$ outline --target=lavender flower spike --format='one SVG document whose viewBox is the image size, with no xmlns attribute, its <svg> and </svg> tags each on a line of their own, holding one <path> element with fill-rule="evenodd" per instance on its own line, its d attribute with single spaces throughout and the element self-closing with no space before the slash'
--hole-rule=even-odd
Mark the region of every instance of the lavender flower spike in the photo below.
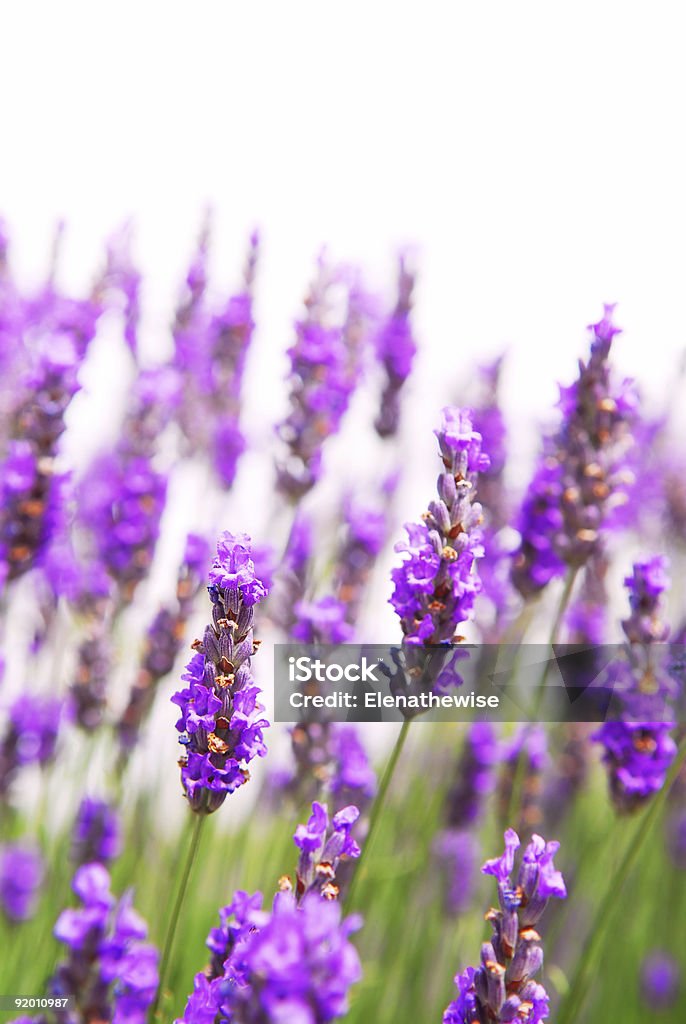
<svg viewBox="0 0 686 1024">
<path fill-rule="evenodd" d="M 392 577 L 395 587 L 391 602 L 400 619 L 406 645 L 450 644 L 454 639 L 457 626 L 471 617 L 475 599 L 480 590 L 480 581 L 473 571 L 475 561 L 483 556 L 481 531 L 482 513 L 480 504 L 475 501 L 477 474 L 489 466 L 489 458 L 481 450 L 481 435 L 474 431 L 469 411 L 448 407 L 443 410 L 442 427 L 436 431 L 444 470 L 438 479 L 438 500 L 431 502 L 421 524 L 406 524 L 408 540 L 397 544 L 396 549 L 407 556 L 400 566 L 393 570 Z"/>
<path fill-rule="evenodd" d="M 416 276 L 408 269 L 406 257 L 401 254 L 398 271 L 398 293 L 395 308 L 378 333 L 376 339 L 376 349 L 377 359 L 383 367 L 386 378 L 381 397 L 381 403 L 375 426 L 378 435 L 383 438 L 391 437 L 397 433 L 400 420 L 400 399 L 402 390 L 410 374 L 416 351 L 416 343 L 413 336 L 411 320 L 412 299 Z"/>
<path fill-rule="evenodd" d="M 341 859 L 357 858 L 360 854 L 360 848 L 351 835 L 351 831 L 359 816 L 359 809 L 353 805 L 343 808 L 329 821 L 327 806 L 315 801 L 312 805 L 312 812 L 307 825 L 299 825 L 294 835 L 294 843 L 301 850 L 297 870 L 296 898 L 300 901 L 310 892 L 317 892 L 325 899 L 336 899 L 340 893 L 335 881 L 337 868 Z M 282 880 L 282 888 L 290 890 L 290 880 Z"/>
<path fill-rule="evenodd" d="M 669 630 L 662 618 L 662 599 L 669 582 L 666 573 L 666 559 L 658 556 L 634 564 L 632 574 L 624 581 L 628 589 L 631 614 L 621 623 L 629 644 L 629 663 L 619 665 L 620 683 L 624 685 L 622 719 L 605 722 L 592 738 L 604 746 L 603 760 L 608 769 L 611 795 L 617 809 L 624 812 L 635 810 L 661 789 L 676 753 L 676 745 L 671 735 L 672 725 L 665 717 L 664 702 L 672 688 L 668 666 L 663 665 L 665 649 L 660 646 L 667 638 Z"/>
<path fill-rule="evenodd" d="M 208 591 L 212 602 L 212 623 L 207 626 L 202 640 L 196 640 L 192 646 L 196 652 L 188 664 L 182 679 L 189 684 L 170 699 L 182 709 L 177 725 L 186 753 L 180 760 L 182 783 L 192 809 L 199 813 L 211 813 L 219 808 L 229 794 L 248 781 L 247 764 L 255 757 L 267 753 L 261 731 L 270 724 L 262 714 L 264 709 L 259 700 L 260 691 L 251 675 L 250 660 L 259 645 L 253 638 L 254 606 L 266 596 L 266 589 L 255 573 L 250 538 L 244 534 L 234 535 L 227 531 L 219 537 L 216 557 L 210 570 Z"/>
<path fill-rule="evenodd" d="M 482 945 L 480 967 L 470 967 L 455 977 L 459 996 L 446 1008 L 442 1024 L 478 1024 L 520 1021 L 524 1024 L 540 1024 L 548 1015 L 548 995 L 543 986 L 533 979 L 543 965 L 543 952 L 536 926 L 551 898 L 566 898 L 566 889 L 562 875 L 554 866 L 553 859 L 559 847 L 558 842 L 547 842 L 536 834 L 524 849 L 515 885 L 512 881 L 516 852 L 520 846 L 519 835 L 510 828 L 505 834 L 505 851 L 502 856 L 486 862 L 481 870 L 497 879 L 499 909 L 493 909 L 486 915 L 493 928 L 492 939 Z"/>
<path fill-rule="evenodd" d="M 626 485 L 630 482 L 627 461 L 637 400 L 632 381 L 623 381 L 618 387 L 611 380 L 609 358 L 613 337 L 621 332 L 613 323 L 614 306 L 606 304 L 603 319 L 588 328 L 593 332 L 588 362 L 580 361 L 578 378 L 571 386 L 562 388 L 559 406 L 563 418 L 555 434 L 547 440 L 542 457 L 522 507 L 518 523 L 521 543 L 513 564 L 512 582 L 525 599 L 534 596 L 553 579 L 564 574 L 565 566 L 580 568 L 601 548 L 603 530 L 611 528 L 614 508 L 626 501 Z"/>
</svg>

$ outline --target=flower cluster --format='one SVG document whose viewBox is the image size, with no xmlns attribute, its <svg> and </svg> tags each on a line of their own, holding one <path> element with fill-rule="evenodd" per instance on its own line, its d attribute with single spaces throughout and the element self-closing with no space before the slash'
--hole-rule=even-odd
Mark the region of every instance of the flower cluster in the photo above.
<svg viewBox="0 0 686 1024">
<path fill-rule="evenodd" d="M 487 917 L 493 928 L 493 937 L 482 945 L 480 967 L 468 968 L 455 978 L 459 993 L 457 999 L 448 1006 L 443 1017 L 444 1024 L 475 1024 L 479 1022 L 507 1022 L 520 1021 L 524 1024 L 539 1024 L 548 1016 L 548 995 L 543 986 L 534 980 L 543 963 L 543 952 L 536 927 L 551 898 L 566 898 L 566 889 L 562 875 L 554 866 L 553 859 L 559 847 L 557 842 L 547 842 L 535 834 L 522 855 L 516 883 L 512 883 L 516 851 L 520 845 L 518 834 L 509 828 L 505 834 L 505 853 L 500 857 L 486 862 L 481 870 L 497 880 L 499 908 L 490 910 Z"/>
<path fill-rule="evenodd" d="M 316 801 L 312 805 L 312 813 L 306 825 L 299 825 L 294 836 L 294 842 L 301 851 L 297 867 L 296 896 L 299 902 L 310 892 L 316 892 L 325 899 L 334 899 L 338 897 L 339 889 L 335 882 L 339 860 L 360 857 L 360 848 L 351 835 L 351 831 L 359 816 L 359 809 L 352 804 L 337 812 L 330 821 L 327 807 Z"/>
<path fill-rule="evenodd" d="M 148 1009 L 154 997 L 158 982 L 157 965 L 158 955 L 155 947 L 146 942 L 147 929 L 143 919 L 133 910 L 131 893 L 127 893 L 117 902 L 110 892 L 110 880 L 106 867 L 96 862 L 79 867 L 73 879 L 73 888 L 81 903 L 78 908 L 64 910 L 57 920 L 54 931 L 56 938 L 68 948 L 68 956 L 57 968 L 49 983 L 49 991 L 53 996 L 72 996 L 82 1020 L 125 1020 L 129 1024 L 145 1024 Z"/>
<path fill-rule="evenodd" d="M 254 329 L 252 294 L 260 240 L 255 232 L 250 238 L 242 289 L 216 310 L 209 308 L 206 298 L 207 278 L 208 232 L 203 231 L 197 251 L 188 273 L 183 296 L 178 309 L 173 330 L 174 342 L 173 364 L 183 385 L 179 409 L 179 420 L 190 454 L 207 453 L 220 485 L 229 488 L 233 484 L 239 459 L 246 446 L 240 427 L 241 395 L 246 360 Z"/>
<path fill-rule="evenodd" d="M 54 757 L 59 733 L 59 729 L 64 707 L 61 701 L 53 698 L 36 695 L 24 694 L 15 699 L 9 710 L 8 725 L 5 733 L 0 742 L 0 796 L 6 795 L 17 771 L 20 767 L 32 764 L 44 765 Z"/>
<path fill-rule="evenodd" d="M 84 797 L 79 807 L 74 825 L 71 851 L 72 859 L 78 866 L 96 861 L 102 864 L 107 864 L 118 856 L 121 846 L 121 833 L 118 815 L 112 806 L 105 800 L 91 797 Z"/>
<path fill-rule="evenodd" d="M 388 512 L 387 507 L 397 483 L 397 475 L 384 482 L 383 489 L 384 504 L 375 505 L 348 497 L 344 505 L 343 535 L 337 552 L 334 584 L 337 598 L 344 604 L 346 621 L 352 625 L 356 623 L 369 579 L 377 558 L 385 545 L 388 534 Z"/>
<path fill-rule="evenodd" d="M 248 781 L 247 765 L 254 757 L 266 754 L 262 733 L 268 725 L 250 667 L 250 660 L 257 648 L 253 635 L 254 606 L 267 595 L 262 582 L 256 575 L 249 536 L 242 534 L 234 535 L 226 531 L 219 538 L 216 557 L 209 572 L 209 593 L 212 604 L 212 623 L 206 627 L 203 639 L 193 643 L 195 653 L 181 678 L 189 685 L 173 695 L 172 700 L 182 709 L 177 725 L 186 752 L 180 760 L 183 787 L 193 811 L 210 814 L 221 806 L 227 795 Z"/>
<path fill-rule="evenodd" d="M 397 544 L 395 549 L 408 557 L 392 572 L 394 590 L 391 602 L 400 619 L 405 645 L 449 644 L 454 641 L 456 627 L 471 617 L 480 582 L 473 570 L 475 561 L 484 555 L 480 527 L 482 519 L 481 506 L 475 501 L 477 475 L 489 467 L 489 458 L 481 451 L 481 435 L 474 429 L 468 411 L 448 407 L 444 409 L 442 427 L 435 431 L 445 471 L 438 478 L 438 500 L 431 502 L 421 524 L 406 524 L 408 540 Z"/>
<path fill-rule="evenodd" d="M 29 919 L 35 911 L 40 888 L 44 875 L 44 863 L 39 849 L 34 845 L 21 842 L 0 846 L 0 908 L 8 919 L 15 923 Z"/>
<path fill-rule="evenodd" d="M 410 374 L 417 348 L 413 333 L 411 321 L 412 301 L 416 275 L 408 268 L 406 256 L 399 258 L 397 297 L 395 308 L 376 334 L 375 345 L 377 359 L 384 371 L 385 379 L 381 397 L 379 413 L 375 422 L 375 428 L 380 437 L 386 438 L 397 434 L 400 420 L 400 401 L 402 390 Z"/>
<path fill-rule="evenodd" d="M 614 307 L 607 305 L 602 320 L 588 328 L 593 334 L 588 362 L 580 361 L 578 379 L 571 386 L 561 388 L 560 409 L 563 418 L 557 432 L 545 443 L 543 455 L 522 506 L 518 522 L 521 544 L 513 563 L 512 581 L 524 599 L 535 595 L 551 580 L 562 575 L 566 566 L 581 568 L 601 546 L 603 528 L 610 528 L 614 509 L 626 500 L 625 488 L 630 481 L 626 466 L 627 454 L 631 441 L 631 428 L 636 414 L 637 398 L 632 383 L 627 380 L 615 387 L 611 379 L 609 357 L 613 339 L 621 331 L 612 322 Z"/>
<path fill-rule="evenodd" d="M 277 486 L 280 492 L 295 501 L 312 488 L 321 475 L 323 447 L 325 440 L 337 432 L 348 406 L 359 376 L 361 332 L 360 294 L 353 287 L 348 288 L 347 311 L 344 323 L 335 317 L 336 290 L 345 283 L 341 272 L 330 269 L 320 262 L 319 273 L 305 302 L 306 316 L 295 323 L 296 339 L 288 351 L 290 362 L 290 412 L 276 432 L 286 447 L 287 454 L 277 463 Z"/>
<path fill-rule="evenodd" d="M 662 643 L 670 633 L 661 616 L 663 592 L 668 588 L 665 559 L 658 556 L 633 565 L 632 575 L 624 581 L 629 591 L 630 615 L 621 623 L 628 642 L 628 662 L 619 666 L 623 685 L 621 719 L 606 721 L 592 738 L 604 747 L 603 760 L 607 767 L 612 798 L 619 811 L 632 811 L 641 805 L 661 788 L 676 753 L 676 745 L 672 736 L 671 716 L 664 699 L 669 695 L 671 683 L 664 661 L 666 651 Z M 651 711 L 655 711 L 655 720 L 651 720 Z"/>
</svg>

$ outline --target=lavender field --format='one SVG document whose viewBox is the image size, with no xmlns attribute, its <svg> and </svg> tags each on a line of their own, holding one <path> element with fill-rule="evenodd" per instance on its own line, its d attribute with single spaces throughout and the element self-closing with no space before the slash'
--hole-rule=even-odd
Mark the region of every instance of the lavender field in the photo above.
<svg viewBox="0 0 686 1024">
<path fill-rule="evenodd" d="M 10 232 L 0 228 L 0 951 L 0 1011 L 8 1022 L 323 1024 L 328 1021 L 468 1024 L 684 1021 L 686 1013 L 686 731 L 676 712 L 684 688 L 686 461 L 678 423 L 684 383 L 678 365 L 658 404 L 617 367 L 622 309 L 589 310 L 590 326 L 578 325 L 578 364 L 535 437 L 524 438 L 502 411 L 509 354 L 485 362 L 461 354 L 459 372 L 446 365 L 443 396 L 417 395 L 412 373 L 422 349 L 415 322 L 421 263 L 410 250 L 399 254 L 389 288 L 370 286 L 364 270 L 320 255 L 294 301 L 292 334 L 283 340 L 283 381 L 276 399 L 250 370 L 259 356 L 261 238 L 253 233 L 232 285 L 212 277 L 212 220 L 201 231 L 154 346 L 140 343 L 145 287 L 128 228 L 108 238 L 88 288 L 77 294 L 61 284 L 60 246 L 40 284 L 28 286 L 14 269 Z M 289 726 L 274 722 L 274 643 L 310 645 L 395 644 L 400 666 L 388 689 L 450 694 L 460 676 L 426 670 L 428 652 L 477 645 L 573 644 L 592 649 L 613 643 L 621 653 L 614 681 L 620 710 L 604 721 L 428 721 L 410 712 L 402 724 L 340 721 L 325 712 Z M 432 428 L 414 413 L 419 399 Z"/>
</svg>

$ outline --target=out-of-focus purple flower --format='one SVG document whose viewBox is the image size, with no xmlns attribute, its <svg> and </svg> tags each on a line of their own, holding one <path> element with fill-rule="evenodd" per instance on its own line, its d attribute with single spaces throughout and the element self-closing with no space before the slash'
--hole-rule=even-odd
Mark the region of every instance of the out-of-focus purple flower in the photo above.
<svg viewBox="0 0 686 1024">
<path fill-rule="evenodd" d="M 662 619 L 663 594 L 669 583 L 666 573 L 666 561 L 661 555 L 634 564 L 632 574 L 624 581 L 628 589 L 631 614 L 621 623 L 628 641 L 627 663 L 619 665 L 618 670 L 624 678 L 624 691 L 619 690 L 622 700 L 621 718 L 604 722 L 592 738 L 604 746 L 603 760 L 607 767 L 612 799 L 619 811 L 632 811 L 641 806 L 662 787 L 671 764 L 676 754 L 676 745 L 672 737 L 671 713 L 663 700 L 673 686 L 665 660 L 670 654 L 663 643 L 668 637 L 669 629 Z M 644 714 L 647 718 L 654 707 L 662 721 L 641 720 Z"/>
<path fill-rule="evenodd" d="M 347 496 L 344 504 L 343 515 L 343 533 L 336 557 L 334 579 L 336 595 L 346 608 L 346 619 L 352 626 L 356 623 L 364 596 L 366 587 L 376 561 L 388 538 L 389 518 L 389 505 L 398 478 L 393 478 L 385 489 L 384 500 L 375 504 Z"/>
<path fill-rule="evenodd" d="M 254 331 L 253 306 L 253 289 L 259 246 L 257 232 L 250 237 L 241 290 L 216 307 L 207 300 L 209 231 L 204 227 L 188 274 L 173 328 L 174 346 L 173 364 L 182 382 L 179 419 L 189 454 L 206 456 L 223 488 L 230 488 L 235 478 L 238 460 L 246 447 L 240 426 L 241 394 L 247 355 Z"/>
<path fill-rule="evenodd" d="M 454 771 L 454 782 L 447 795 L 445 810 L 445 828 L 437 835 L 434 850 L 447 878 L 447 904 L 451 913 L 458 913 L 469 904 L 475 884 L 475 870 L 479 846 L 473 830 L 482 816 L 485 799 L 493 787 L 495 768 L 500 752 L 500 747 L 495 731 L 489 722 L 476 722 L 471 725 Z"/>
<path fill-rule="evenodd" d="M 681 973 L 678 963 L 670 953 L 656 950 L 646 956 L 641 966 L 640 975 L 640 982 L 641 994 L 644 1002 L 650 1011 L 663 1010 L 674 1006 L 678 997 L 681 984 Z"/>
<path fill-rule="evenodd" d="M 296 623 L 292 630 L 293 639 L 308 644 L 318 643 L 329 644 L 345 643 L 352 638 L 352 629 L 345 619 L 346 608 L 344 603 L 329 595 L 314 601 L 300 601 L 296 607 Z"/>
<path fill-rule="evenodd" d="M 304 597 L 314 544 L 312 521 L 299 507 L 296 512 L 284 553 L 275 575 L 275 586 L 268 605 L 270 617 L 289 637 L 296 621 L 295 607 Z"/>
<path fill-rule="evenodd" d="M 337 902 L 323 900 L 315 893 L 310 893 L 298 904 L 293 894 L 281 891 L 275 898 L 272 911 L 265 921 L 248 936 L 241 953 L 244 969 L 244 984 L 227 985 L 222 1006 L 238 1024 L 276 1024 L 283 1021 L 322 1024 L 344 1016 L 348 1010 L 348 989 L 362 977 L 358 955 L 348 936 L 360 925 L 356 918 L 342 920 Z"/>
<path fill-rule="evenodd" d="M 543 986 L 533 980 L 543 965 L 543 952 L 536 926 L 551 898 L 566 898 L 566 889 L 561 873 L 555 868 L 553 859 L 559 847 L 557 842 L 546 842 L 536 834 L 523 852 L 515 885 L 512 880 L 516 852 L 520 845 L 518 834 L 509 828 L 505 834 L 505 852 L 501 857 L 487 861 L 481 870 L 497 879 L 499 909 L 493 909 L 486 915 L 493 928 L 493 937 L 482 945 L 480 967 L 469 967 L 455 978 L 459 996 L 447 1008 L 443 1017 L 444 1024 L 474 1024 L 479 1021 L 508 1022 L 519 1020 L 528 1024 L 540 1024 L 548 1016 L 548 996 Z"/>
<path fill-rule="evenodd" d="M 359 377 L 361 332 L 360 294 L 353 286 L 347 289 L 347 311 L 344 320 L 336 313 L 336 293 L 345 283 L 345 276 L 340 269 L 331 269 L 320 260 L 317 276 L 305 301 L 306 315 L 295 324 L 296 341 L 289 349 L 290 371 L 289 378 L 290 412 L 275 430 L 287 450 L 277 463 L 277 489 L 286 496 L 296 501 L 312 488 L 321 475 L 323 447 L 326 440 L 338 431 Z"/>
<path fill-rule="evenodd" d="M 117 724 L 118 735 L 123 751 L 129 751 L 135 746 L 142 726 L 152 706 L 159 681 L 171 672 L 182 647 L 185 627 L 192 610 L 193 604 L 208 570 L 209 556 L 209 546 L 203 537 L 189 532 L 177 580 L 175 602 L 161 607 L 147 630 L 144 649 L 136 680 L 130 690 L 128 702 Z"/>
<path fill-rule="evenodd" d="M 577 596 L 567 611 L 564 621 L 567 633 L 566 641 L 571 644 L 588 644 L 596 646 L 602 645 L 607 640 L 608 599 L 606 577 L 610 562 L 604 552 L 599 551 L 591 557 L 584 568 L 582 583 Z"/>
<path fill-rule="evenodd" d="M 219 538 L 216 558 L 211 566 L 209 592 L 212 603 L 212 623 L 206 627 L 203 638 L 192 645 L 196 652 L 188 664 L 182 678 L 189 685 L 174 694 L 171 701 L 180 707 L 181 715 L 176 726 L 186 753 L 180 760 L 182 783 L 191 808 L 198 813 L 211 813 L 219 808 L 228 794 L 243 785 L 250 778 L 246 766 L 254 757 L 266 754 L 262 733 L 268 724 L 250 668 L 250 659 L 258 647 L 253 635 L 254 606 L 267 594 L 262 582 L 257 576 L 252 558 L 250 538 L 243 534 L 234 535 L 226 531 Z"/>
<path fill-rule="evenodd" d="M 604 531 L 609 525 L 614 507 L 626 500 L 626 486 L 630 482 L 627 470 L 627 453 L 631 443 L 631 429 L 636 415 L 637 399 L 631 381 L 616 385 L 611 380 L 609 357 L 613 337 L 621 331 L 612 322 L 614 306 L 606 306 L 603 319 L 589 328 L 592 333 L 590 356 L 587 362 L 580 361 L 578 379 L 569 387 L 562 387 L 560 400 L 561 422 L 555 434 L 546 440 L 543 452 L 516 523 L 522 541 L 513 563 L 512 580 L 522 596 L 527 599 L 539 592 L 554 578 L 562 576 L 566 566 L 580 568 L 599 549 Z"/>
<path fill-rule="evenodd" d="M 137 359 L 138 353 L 138 328 L 140 316 L 140 293 L 142 277 L 132 260 L 131 251 L 131 230 L 125 227 L 113 235 L 107 243 L 105 268 L 101 278 L 96 287 L 98 294 L 106 294 L 109 306 L 118 306 L 123 316 L 124 326 L 124 339 L 132 355 Z"/>
<path fill-rule="evenodd" d="M 475 599 L 480 589 L 479 577 L 473 572 L 475 561 L 484 555 L 480 527 L 482 519 L 481 506 L 475 499 L 477 475 L 489 465 L 488 458 L 481 450 L 481 435 L 473 429 L 470 413 L 447 407 L 443 412 L 442 426 L 436 433 L 445 470 L 438 478 L 438 501 L 431 502 L 421 524 L 406 524 L 407 541 L 398 543 L 395 548 L 407 556 L 392 573 L 394 591 L 391 602 L 400 619 L 405 645 L 447 644 L 453 642 L 456 628 L 471 617 Z"/>
<path fill-rule="evenodd" d="M 145 941 L 147 930 L 144 920 L 133 910 L 131 893 L 127 893 L 117 902 L 111 892 L 108 872 L 101 863 L 89 863 L 78 868 L 73 878 L 73 888 L 81 904 L 78 908 L 64 910 L 57 920 L 54 931 L 56 938 L 68 948 L 66 959 L 59 964 L 48 985 L 51 996 L 72 996 L 79 1013 L 88 1019 L 136 1024 L 145 1024 L 148 1009 L 155 995 L 158 983 L 157 950 Z"/>
<path fill-rule="evenodd" d="M 64 710 L 63 702 L 57 699 L 38 695 L 23 694 L 16 698 L 9 709 L 7 730 L 0 743 L 0 795 L 6 794 L 18 768 L 25 765 L 36 764 L 44 765 L 54 757 L 60 725 Z"/>
<path fill-rule="evenodd" d="M 545 729 L 539 725 L 521 725 L 503 750 L 501 768 L 498 781 L 498 801 L 502 818 L 506 815 L 511 802 L 513 789 L 517 775 L 521 772 L 522 780 L 521 807 L 520 816 L 521 824 L 531 829 L 541 824 L 542 817 L 541 801 L 543 796 L 542 783 L 542 776 L 549 763 L 548 742 Z"/>
<path fill-rule="evenodd" d="M 411 372 L 417 347 L 412 328 L 411 315 L 415 275 L 408 267 L 406 255 L 399 257 L 397 295 L 395 307 L 376 334 L 375 345 L 377 359 L 384 371 L 385 379 L 381 397 L 379 413 L 375 423 L 376 430 L 380 437 L 386 438 L 397 434 L 400 420 L 400 401 L 402 390 Z"/>
<path fill-rule="evenodd" d="M 8 919 L 14 923 L 29 919 L 34 914 L 39 891 L 44 875 L 44 865 L 40 851 L 36 846 L 23 843 L 14 843 L 0 847 L 0 907 Z"/>
<path fill-rule="evenodd" d="M 72 842 L 72 859 L 78 865 L 97 861 L 106 865 L 117 857 L 121 848 L 121 839 L 119 822 L 117 814 L 113 807 L 106 801 L 98 798 L 84 797 L 79 807 L 74 826 Z"/>
</svg>

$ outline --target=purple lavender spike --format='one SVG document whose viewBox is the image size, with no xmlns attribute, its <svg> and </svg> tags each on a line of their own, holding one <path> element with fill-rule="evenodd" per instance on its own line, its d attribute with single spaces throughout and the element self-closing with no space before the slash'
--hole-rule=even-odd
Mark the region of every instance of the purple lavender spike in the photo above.
<svg viewBox="0 0 686 1024">
<path fill-rule="evenodd" d="M 226 531 L 219 538 L 216 557 L 209 572 L 209 592 L 212 603 L 212 623 L 207 626 L 203 638 L 192 645 L 195 652 L 182 678 L 189 686 L 174 694 L 171 701 L 180 707 L 181 715 L 176 726 L 186 752 L 180 760 L 182 783 L 191 808 L 198 813 L 208 814 L 218 809 L 229 794 L 249 780 L 246 765 L 255 757 L 266 753 L 262 732 L 269 724 L 250 670 L 250 659 L 258 647 L 253 635 L 254 606 L 266 596 L 266 590 L 255 572 L 250 538 L 243 534 L 234 535 Z"/>
<path fill-rule="evenodd" d="M 35 913 L 40 888 L 44 875 L 44 862 L 38 847 L 21 842 L 9 844 L 0 847 L 0 908 L 8 919 L 14 923 L 30 919 Z"/>
<path fill-rule="evenodd" d="M 592 332 L 590 356 L 586 362 L 580 361 L 578 378 L 572 386 L 561 388 L 560 407 L 562 420 L 555 434 L 546 441 L 542 457 L 523 503 L 517 525 L 522 542 L 513 563 L 512 581 L 524 599 L 534 596 L 552 580 L 563 575 L 566 567 L 579 568 L 600 548 L 604 531 L 610 527 L 614 508 L 626 500 L 626 488 L 631 481 L 627 469 L 627 455 L 632 442 L 631 432 L 636 413 L 637 399 L 632 383 L 624 380 L 618 387 L 611 379 L 609 356 L 613 339 L 620 331 L 612 322 L 614 306 L 606 306 L 603 319 L 589 328 Z"/>
<path fill-rule="evenodd" d="M 84 797 L 79 807 L 74 826 L 72 845 L 72 860 L 79 866 L 95 861 L 106 865 L 117 857 L 121 848 L 121 836 L 118 815 L 112 806 L 105 800 L 91 797 Z"/>
<path fill-rule="evenodd" d="M 624 581 L 628 589 L 631 613 L 621 624 L 629 644 L 629 662 L 618 667 L 624 684 L 622 718 L 605 722 L 591 738 L 604 746 L 603 760 L 608 770 L 611 796 L 619 811 L 628 812 L 637 809 L 661 789 L 676 752 L 676 744 L 671 734 L 673 726 L 666 714 L 664 702 L 672 687 L 668 668 L 654 654 L 654 645 L 661 645 L 668 637 L 669 629 L 662 619 L 662 600 L 669 583 L 666 573 L 666 558 L 658 556 L 634 564 L 632 574 Z M 651 709 L 655 711 L 662 720 L 650 720 Z"/>
<path fill-rule="evenodd" d="M 545 729 L 539 725 L 523 725 L 518 728 L 509 744 L 504 748 L 498 784 L 498 801 L 502 818 L 506 818 L 511 802 L 512 792 L 518 772 L 522 771 L 523 776 L 520 818 L 521 825 L 529 831 L 541 824 L 543 817 L 541 808 L 543 775 L 549 764 L 548 741 Z"/>
<path fill-rule="evenodd" d="M 375 423 L 376 430 L 380 437 L 387 438 L 396 434 L 399 426 L 401 393 L 410 374 L 417 348 L 412 329 L 411 320 L 415 274 L 408 268 L 406 256 L 401 255 L 399 259 L 397 293 L 397 301 L 394 309 L 377 334 L 375 341 L 377 359 L 384 370 L 385 380 L 382 392 L 379 413 Z"/>
<path fill-rule="evenodd" d="M 320 477 L 324 442 L 338 431 L 359 377 L 361 312 L 359 294 L 354 288 L 347 288 L 347 313 L 344 323 L 336 314 L 335 305 L 336 293 L 344 283 L 342 271 L 328 268 L 321 259 L 317 276 L 305 301 L 306 315 L 295 324 L 296 339 L 288 351 L 290 366 L 289 384 L 290 408 L 288 416 L 275 428 L 286 450 L 277 464 L 277 489 L 295 502 L 310 490 Z"/>
<path fill-rule="evenodd" d="M 551 898 L 566 898 L 566 889 L 561 873 L 555 869 L 553 859 L 559 847 L 557 842 L 547 842 L 536 834 L 523 852 L 515 886 L 512 880 L 516 852 L 520 845 L 518 834 L 510 828 L 505 834 L 505 852 L 503 856 L 486 862 L 481 870 L 497 879 L 499 909 L 491 909 L 487 915 L 493 929 L 492 939 L 482 945 L 481 962 L 478 968 L 469 967 L 454 979 L 458 988 L 458 998 L 448 1006 L 443 1017 L 443 1024 L 473 1024 L 524 1021 L 528 1024 L 540 1024 L 548 1015 L 548 995 L 543 986 L 533 979 L 543 965 L 543 952 L 536 926 Z"/>
<path fill-rule="evenodd" d="M 6 731 L 0 742 L 0 797 L 5 797 L 18 769 L 23 766 L 33 764 L 45 765 L 54 758 L 56 749 L 61 719 L 64 711 L 63 702 L 53 698 L 22 693 L 10 706 Z"/>
<path fill-rule="evenodd" d="M 148 1009 L 154 998 L 158 983 L 157 950 L 145 941 L 147 930 L 145 923 L 133 908 L 131 892 L 127 893 L 117 902 L 110 892 L 110 880 L 106 867 L 95 862 L 78 868 L 73 878 L 73 888 L 81 904 L 78 908 L 64 910 L 57 920 L 54 931 L 55 937 L 68 948 L 66 958 L 59 964 L 48 985 L 51 996 L 72 996 L 81 1019 L 90 1020 L 125 1020 L 131 1024 L 145 1024 Z M 68 1011 L 55 1011 L 57 1024 L 68 1024 L 71 1020 Z"/>
</svg>

